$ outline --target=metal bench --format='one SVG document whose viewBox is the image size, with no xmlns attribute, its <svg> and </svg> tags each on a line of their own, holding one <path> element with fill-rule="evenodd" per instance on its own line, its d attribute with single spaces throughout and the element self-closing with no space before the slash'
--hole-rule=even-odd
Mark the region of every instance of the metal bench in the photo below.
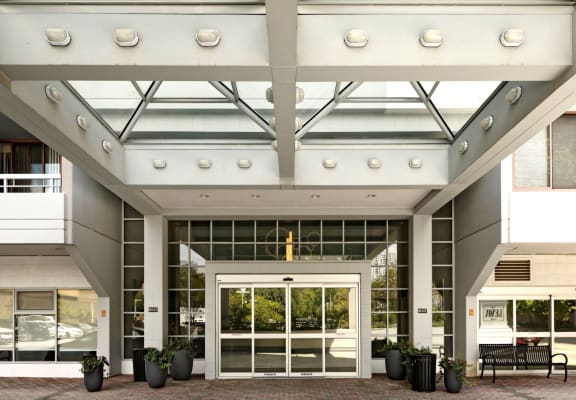
<svg viewBox="0 0 576 400">
<path fill-rule="evenodd" d="M 491 365 L 493 372 L 493 384 L 495 381 L 496 373 L 495 375 L 496 366 L 505 366 L 522 367 L 526 368 L 534 366 L 548 367 L 548 373 L 547 377 L 549 379 L 553 366 L 562 366 L 564 369 L 564 382 L 567 382 L 567 365 L 568 359 L 565 353 L 561 353 L 551 354 L 551 349 L 549 345 L 537 345 L 533 346 L 525 345 L 499 344 L 479 344 L 480 357 L 479 357 L 482 362 L 481 377 L 482 379 L 486 365 Z M 560 356 L 564 358 L 564 362 L 554 362 L 554 357 Z"/>
</svg>

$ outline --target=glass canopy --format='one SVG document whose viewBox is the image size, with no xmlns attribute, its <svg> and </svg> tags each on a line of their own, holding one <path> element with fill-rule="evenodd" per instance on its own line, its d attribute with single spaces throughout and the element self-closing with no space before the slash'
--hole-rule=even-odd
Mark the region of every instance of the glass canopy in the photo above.
<svg viewBox="0 0 576 400">
<path fill-rule="evenodd" d="M 66 83 L 72 92 L 87 105 L 106 127 L 123 141 L 152 140 L 186 140 L 271 141 L 275 140 L 274 117 L 284 110 L 274 110 L 274 104 L 268 101 L 266 94 L 272 82 L 168 81 L 70 81 Z M 471 118 L 500 86 L 502 82 L 298 82 L 297 85 L 305 95 L 295 108 L 297 120 L 295 138 L 302 141 L 318 139 L 377 139 L 451 141 Z"/>
</svg>

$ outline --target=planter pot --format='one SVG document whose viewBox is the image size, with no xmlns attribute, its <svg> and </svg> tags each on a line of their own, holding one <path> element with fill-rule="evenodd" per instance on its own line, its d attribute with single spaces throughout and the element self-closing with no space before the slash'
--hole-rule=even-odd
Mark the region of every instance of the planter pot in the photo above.
<svg viewBox="0 0 576 400">
<path fill-rule="evenodd" d="M 164 386 L 166 382 L 168 374 L 168 369 L 162 369 L 156 364 L 147 360 L 145 362 L 145 372 L 146 380 L 148 384 L 151 388 L 159 388 Z"/>
<path fill-rule="evenodd" d="M 401 351 L 395 349 L 393 350 L 388 350 L 385 355 L 386 371 L 388 378 L 394 380 L 404 380 L 406 375 L 405 368 L 406 367 L 402 364 L 403 358 Z"/>
<path fill-rule="evenodd" d="M 409 384 L 412 384 L 413 380 L 413 367 L 412 363 L 414 358 L 410 355 L 406 355 L 405 364 L 404 362 L 405 368 L 406 379 Z"/>
<path fill-rule="evenodd" d="M 100 391 L 103 383 L 103 368 L 99 368 L 99 369 L 88 373 L 84 373 L 84 384 L 88 392 L 95 392 Z"/>
<path fill-rule="evenodd" d="M 189 352 L 185 350 L 176 351 L 170 367 L 170 374 L 173 380 L 186 380 L 190 378 L 193 365 L 193 358 Z"/>
<path fill-rule="evenodd" d="M 454 369 L 450 368 L 444 371 L 444 382 L 447 392 L 452 393 L 459 393 L 461 389 L 462 385 L 462 381 L 458 379 L 458 374 Z"/>
</svg>

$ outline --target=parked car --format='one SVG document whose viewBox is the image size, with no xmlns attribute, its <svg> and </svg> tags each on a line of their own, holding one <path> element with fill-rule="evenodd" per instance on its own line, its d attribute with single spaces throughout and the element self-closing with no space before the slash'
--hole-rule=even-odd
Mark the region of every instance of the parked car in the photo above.
<svg viewBox="0 0 576 400">
<path fill-rule="evenodd" d="M 58 338 L 75 338 L 82 337 L 85 335 L 84 334 L 83 330 L 77 327 L 64 323 L 58 323 Z"/>
</svg>

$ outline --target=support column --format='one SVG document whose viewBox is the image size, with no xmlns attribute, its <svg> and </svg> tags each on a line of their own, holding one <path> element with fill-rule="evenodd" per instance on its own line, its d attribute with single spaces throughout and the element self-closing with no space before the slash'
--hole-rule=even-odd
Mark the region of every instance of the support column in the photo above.
<svg viewBox="0 0 576 400">
<path fill-rule="evenodd" d="M 411 221 L 411 245 L 410 284 L 410 339 L 413 345 L 418 347 L 425 346 L 432 347 L 432 219 L 431 215 L 414 215 Z"/>
<path fill-rule="evenodd" d="M 161 350 L 167 343 L 168 312 L 167 295 L 167 242 L 165 239 L 167 236 L 167 221 L 160 215 L 144 215 L 144 321 L 145 325 L 144 344 L 145 347 L 154 347 Z"/>
</svg>

